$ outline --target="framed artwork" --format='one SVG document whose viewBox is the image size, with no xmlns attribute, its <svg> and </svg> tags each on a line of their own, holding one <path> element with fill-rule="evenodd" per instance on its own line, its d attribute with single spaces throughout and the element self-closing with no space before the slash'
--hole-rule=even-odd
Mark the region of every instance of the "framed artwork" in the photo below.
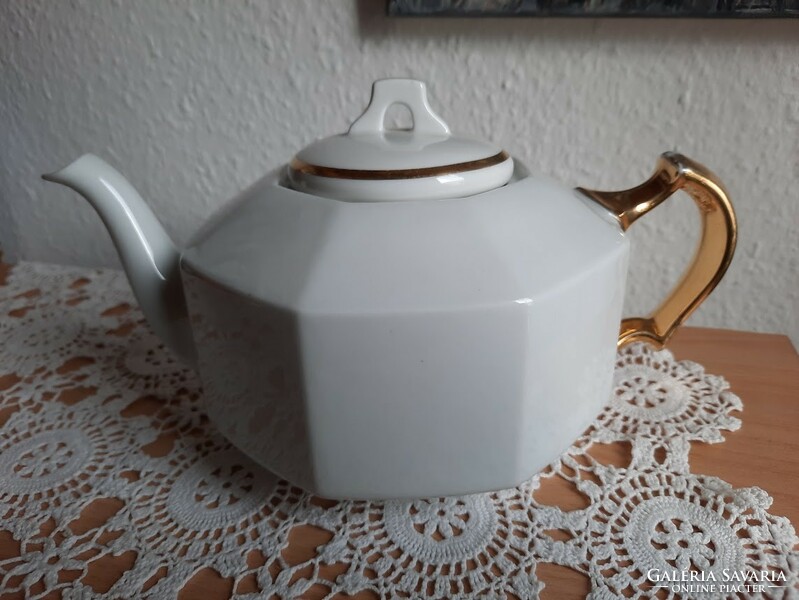
<svg viewBox="0 0 799 600">
<path fill-rule="evenodd" d="M 799 0 L 388 0 L 388 14 L 399 16 L 463 16 L 476 17 L 487 16 L 570 17 L 660 17 L 755 18 L 799 18 Z"/>
</svg>

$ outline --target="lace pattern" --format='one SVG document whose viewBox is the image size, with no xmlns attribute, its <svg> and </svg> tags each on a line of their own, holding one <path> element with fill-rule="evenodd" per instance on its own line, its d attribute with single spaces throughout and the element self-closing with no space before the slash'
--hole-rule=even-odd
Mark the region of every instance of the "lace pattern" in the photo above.
<svg viewBox="0 0 799 600">
<path fill-rule="evenodd" d="M 635 344 L 618 354 L 614 394 L 591 428 L 555 463 L 518 488 L 486 494 L 398 502 L 328 501 L 310 496 L 267 472 L 230 446 L 202 415 L 200 382 L 169 355 L 145 325 L 121 273 L 22 263 L 14 268 L 5 286 L 0 287 L 0 367 L 0 534 L 20 545 L 16 556 L 0 558 L 0 592 L 21 592 L 24 597 L 42 598 L 57 590 L 63 598 L 173 598 L 200 572 L 210 569 L 231 583 L 226 598 L 325 598 L 368 591 L 385 598 L 535 598 L 543 588 L 536 567 L 545 562 L 566 566 L 591 578 L 591 598 L 671 598 L 679 595 L 647 578 L 648 571 L 700 571 L 721 576 L 725 570 L 781 573 L 781 585 L 751 597 L 795 597 L 799 592 L 799 541 L 789 520 L 769 513 L 771 498 L 759 488 L 736 489 L 716 477 L 692 474 L 689 467 L 690 442 L 718 443 L 741 423 L 732 413 L 744 409 L 723 378 L 705 373 L 700 364 L 675 360 L 670 353 Z M 564 480 L 586 499 L 586 507 L 567 510 L 536 498 L 543 481 L 553 478 Z M 627 443 L 632 451 L 625 465 L 604 464 L 591 453 L 596 444 Z M 295 551 L 297 532 L 306 532 L 310 546 Z M 105 570 L 102 585 L 93 571 Z"/>
</svg>

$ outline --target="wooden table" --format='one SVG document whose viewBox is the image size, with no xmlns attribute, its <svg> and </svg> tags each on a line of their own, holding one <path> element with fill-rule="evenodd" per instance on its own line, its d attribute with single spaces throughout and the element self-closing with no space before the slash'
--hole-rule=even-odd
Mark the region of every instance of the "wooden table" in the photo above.
<svg viewBox="0 0 799 600">
<path fill-rule="evenodd" d="M 769 512 L 787 517 L 795 524 L 799 524 L 799 357 L 786 336 L 697 328 L 685 328 L 678 332 L 669 347 L 678 359 L 689 359 L 701 363 L 708 372 L 724 376 L 744 402 L 743 425 L 739 431 L 725 433 L 726 441 L 721 444 L 693 443 L 690 460 L 692 472 L 718 476 L 736 487 L 760 486 L 775 499 Z M 590 588 L 586 577 L 567 568 L 549 564 L 539 564 L 536 575 L 547 584 L 542 596 L 546 599 L 584 598 Z M 284 556 L 289 563 L 297 564 L 315 555 L 315 548 L 329 539 L 330 534 L 305 525 L 294 530 Z M 199 573 L 185 586 L 180 598 L 228 598 L 233 583 L 207 570 Z M 84 581 L 96 589 L 108 589 L 134 558 L 123 555 L 103 560 L 99 566 L 90 569 Z M 545 481 L 536 496 L 539 500 L 566 508 L 578 508 L 580 500 L 576 494 L 554 478 Z M 622 464 L 628 456 L 621 446 L 605 445 L 591 451 L 604 462 Z M 0 559 L 19 556 L 21 546 L 8 534 L 0 531 Z M 106 517 L 103 505 L 95 503 L 83 516 L 86 523 L 103 522 Z M 332 567 L 321 576 L 333 579 L 342 571 L 341 567 Z M 3 594 L 0 589 L 0 600 L 22 599 L 22 594 Z M 327 590 L 320 588 L 305 596 L 310 599 L 323 596 Z M 372 592 L 367 592 L 353 596 L 359 600 L 376 597 Z M 0 286 L 8 269 L 0 262 Z M 4 386 L 0 380 L 0 394 Z"/>
</svg>

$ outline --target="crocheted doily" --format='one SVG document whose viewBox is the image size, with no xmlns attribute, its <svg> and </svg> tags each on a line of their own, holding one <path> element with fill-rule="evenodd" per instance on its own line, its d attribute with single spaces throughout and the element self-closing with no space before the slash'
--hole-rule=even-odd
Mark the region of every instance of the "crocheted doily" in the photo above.
<svg viewBox="0 0 799 600">
<path fill-rule="evenodd" d="M 722 432 L 738 429 L 740 421 L 730 413 L 744 408 L 722 377 L 706 374 L 701 366 L 639 344 L 618 353 L 614 393 L 594 424 L 556 463 L 518 488 L 462 497 L 423 499 L 407 502 L 325 501 L 292 487 L 244 457 L 214 430 L 202 413 L 199 380 L 166 352 L 145 324 L 121 273 L 22 263 L 14 268 L 0 295 L 0 538 L 19 551 L 0 558 L 0 591 L 40 599 L 57 590 L 63 598 L 173 598 L 208 568 L 231 584 L 225 598 L 325 598 L 368 591 L 385 598 L 533 598 L 544 588 L 535 571 L 540 562 L 572 568 L 590 579 L 592 598 L 725 597 L 738 592 L 680 592 L 673 576 L 692 572 L 720 584 L 735 574 L 754 574 L 772 585 L 762 592 L 747 590 L 738 597 L 793 597 L 799 584 L 799 559 L 796 533 L 787 519 L 769 514 L 771 498 L 759 488 L 735 489 L 720 479 L 689 472 L 690 442 L 722 442 Z M 584 499 L 584 507 L 568 509 L 545 504 L 536 493 L 549 478 L 558 478 Z M 632 451 L 624 465 L 604 464 L 592 452 L 598 445 L 627 443 Z M 312 541 L 304 549 L 291 551 L 299 532 Z"/>
</svg>

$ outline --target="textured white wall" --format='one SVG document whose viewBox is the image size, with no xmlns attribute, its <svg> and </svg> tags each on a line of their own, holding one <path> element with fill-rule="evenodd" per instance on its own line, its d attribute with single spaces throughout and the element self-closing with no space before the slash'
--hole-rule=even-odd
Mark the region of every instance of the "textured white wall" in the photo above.
<svg viewBox="0 0 799 600">
<path fill-rule="evenodd" d="M 398 20 L 385 18 L 383 1 L 105 1 L 4 0 L 0 6 L 0 243 L 7 257 L 92 265 L 117 265 L 110 242 L 91 208 L 70 191 L 44 183 L 37 177 L 90 150 L 116 163 L 148 200 L 179 243 L 226 199 L 316 137 L 344 130 L 366 103 L 373 78 L 410 75 L 428 81 L 434 107 L 456 131 L 495 139 L 538 171 L 572 184 L 600 188 L 630 187 L 646 178 L 660 151 L 676 149 L 707 164 L 724 180 L 739 212 L 740 242 L 734 264 L 718 290 L 692 320 L 693 324 L 757 330 L 799 333 L 795 315 L 799 297 L 799 135 L 799 21 L 747 22 L 604 20 Z M 635 254 L 629 292 L 629 311 L 643 311 L 657 303 L 689 257 L 697 232 L 693 205 L 681 197 L 635 226 L 632 232 Z"/>
</svg>

